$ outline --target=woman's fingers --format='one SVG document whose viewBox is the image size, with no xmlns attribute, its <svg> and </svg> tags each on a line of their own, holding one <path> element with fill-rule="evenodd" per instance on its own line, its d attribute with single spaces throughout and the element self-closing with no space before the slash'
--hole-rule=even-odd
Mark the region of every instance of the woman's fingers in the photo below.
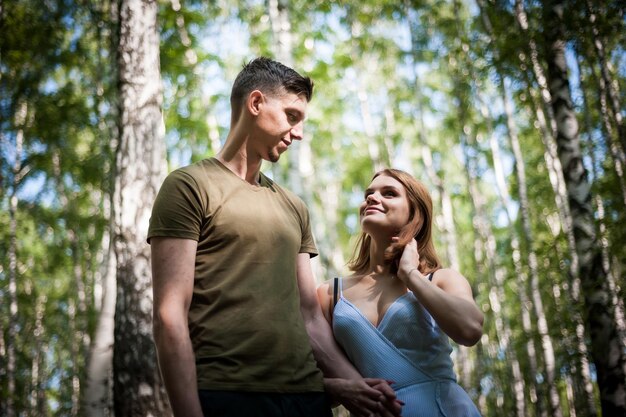
<svg viewBox="0 0 626 417">
<path fill-rule="evenodd" d="M 393 381 L 383 380 L 385 379 L 369 378 L 365 378 L 366 383 L 376 390 L 378 391 L 379 401 L 379 415 L 383 417 L 397 417 L 401 415 L 403 402 L 397 400 L 395 391 L 391 388 L 390 384 L 393 384 Z"/>
<path fill-rule="evenodd" d="M 365 382 L 376 391 L 380 394 L 382 393 L 386 398 L 391 399 L 395 399 L 396 397 L 395 391 L 390 387 L 390 382 L 386 380 L 377 378 L 364 378 Z"/>
</svg>

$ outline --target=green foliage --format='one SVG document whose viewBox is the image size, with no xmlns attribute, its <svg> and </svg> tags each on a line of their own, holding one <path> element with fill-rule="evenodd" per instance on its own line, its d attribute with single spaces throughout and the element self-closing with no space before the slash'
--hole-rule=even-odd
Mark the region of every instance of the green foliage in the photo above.
<svg viewBox="0 0 626 417">
<path fill-rule="evenodd" d="M 67 415 L 71 409 L 72 384 L 65 383 L 76 376 L 84 380 L 85 345 L 74 338 L 81 333 L 87 341 L 93 331 L 97 312 L 94 301 L 95 275 L 101 266 L 96 262 L 107 220 L 103 208 L 108 198 L 111 157 L 110 117 L 112 113 L 111 74 L 101 67 L 103 49 L 108 49 L 100 37 L 102 29 L 90 20 L 96 10 L 85 10 L 70 2 L 41 2 L 18 1 L 3 10 L 2 18 L 0 95 L 2 99 L 1 150 L 3 188 L 2 201 L 3 255 L 15 250 L 17 261 L 15 268 L 4 255 L 0 269 L 0 291 L 2 295 L 3 317 L 9 318 L 9 276 L 14 276 L 16 284 L 17 322 L 3 324 L 5 347 L 9 344 L 16 353 L 14 408 L 24 414 L 36 396 L 40 398 L 36 409 L 50 415 Z M 17 245 L 11 248 L 8 210 L 10 197 L 18 200 L 15 214 Z M 78 307 L 79 281 L 87 303 Z M 7 339 L 9 325 L 17 331 L 15 340 Z M 8 396 L 6 378 L 2 377 L 2 392 Z M 38 358 L 38 374 L 33 374 L 33 361 Z M 3 369 L 8 358 L 2 356 Z"/>
</svg>

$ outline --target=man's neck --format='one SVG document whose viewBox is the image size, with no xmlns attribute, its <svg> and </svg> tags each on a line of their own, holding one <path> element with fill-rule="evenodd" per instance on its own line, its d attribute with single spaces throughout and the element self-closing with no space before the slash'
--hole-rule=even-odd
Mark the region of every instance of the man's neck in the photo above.
<svg viewBox="0 0 626 417">
<path fill-rule="evenodd" d="M 229 136 L 221 150 L 217 153 L 216 158 L 225 166 L 235 174 L 244 180 L 254 185 L 258 185 L 260 180 L 260 172 L 262 160 L 249 154 L 247 150 L 247 140 L 242 140 L 238 141 Z"/>
</svg>

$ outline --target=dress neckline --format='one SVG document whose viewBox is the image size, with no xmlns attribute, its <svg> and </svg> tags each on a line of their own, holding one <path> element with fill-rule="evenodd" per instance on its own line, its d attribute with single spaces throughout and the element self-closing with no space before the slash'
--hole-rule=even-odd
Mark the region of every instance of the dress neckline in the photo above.
<svg viewBox="0 0 626 417">
<path fill-rule="evenodd" d="M 357 306 L 344 296 L 342 292 L 339 297 L 339 301 L 343 301 L 350 305 L 359 315 L 362 318 L 368 323 L 375 329 L 380 331 L 383 324 L 387 321 L 389 321 L 389 317 L 393 316 L 394 311 L 394 307 L 403 299 L 413 293 L 409 289 L 407 292 L 401 295 L 394 300 L 388 307 L 379 319 L 378 323 L 377 325 L 371 322 L 363 313 Z"/>
</svg>

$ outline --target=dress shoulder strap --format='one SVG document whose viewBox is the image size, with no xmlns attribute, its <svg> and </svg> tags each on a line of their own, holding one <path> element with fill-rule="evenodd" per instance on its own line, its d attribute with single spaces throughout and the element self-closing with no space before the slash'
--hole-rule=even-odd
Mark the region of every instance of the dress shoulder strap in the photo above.
<svg viewBox="0 0 626 417">
<path fill-rule="evenodd" d="M 434 271 L 432 272 L 431 273 L 427 275 L 428 280 L 431 281 L 432 281 L 434 273 Z"/>
<path fill-rule="evenodd" d="M 333 282 L 333 308 L 336 304 L 338 299 L 337 294 L 338 296 L 338 283 L 339 279 L 338 277 L 334 277 Z"/>
</svg>

